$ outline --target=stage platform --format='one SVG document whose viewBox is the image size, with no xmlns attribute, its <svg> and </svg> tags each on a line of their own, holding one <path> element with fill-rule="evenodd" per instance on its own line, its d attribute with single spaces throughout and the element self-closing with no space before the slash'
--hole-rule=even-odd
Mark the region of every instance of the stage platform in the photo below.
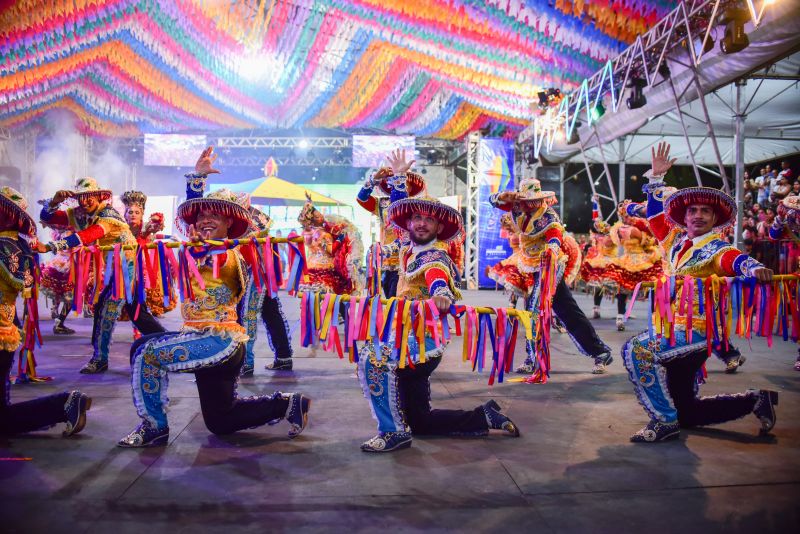
<svg viewBox="0 0 800 534">
<path fill-rule="evenodd" d="M 469 409 L 494 397 L 521 429 L 521 439 L 494 436 L 478 439 L 416 438 L 411 449 L 381 456 L 361 453 L 358 445 L 375 434 L 375 425 L 354 373 L 354 366 L 332 355 L 300 348 L 295 334 L 295 371 L 272 373 L 263 368 L 272 356 L 260 325 L 255 377 L 240 381 L 240 395 L 265 394 L 275 390 L 304 392 L 313 399 L 309 428 L 296 440 L 288 440 L 286 422 L 225 437 L 210 435 L 202 421 L 193 375 L 172 375 L 169 386 L 171 435 L 168 447 L 140 450 L 117 449 L 115 442 L 139 423 L 131 399 L 128 356 L 132 335 L 128 323 L 118 325 L 109 372 L 95 376 L 77 374 L 90 355 L 90 319 L 70 317 L 68 324 L 79 332 L 73 337 L 53 337 L 49 320 L 41 322 L 46 344 L 37 354 L 40 373 L 55 378 L 50 383 L 13 386 L 12 399 L 17 401 L 64 389 L 80 388 L 95 399 L 84 432 L 70 439 L 61 438 L 61 427 L 0 441 L 2 532 L 138 533 L 233 532 L 475 531 L 576 532 L 796 532 L 800 521 L 800 373 L 793 370 L 797 346 L 777 340 L 771 349 L 763 339 L 736 342 L 749 360 L 736 375 L 725 375 L 720 360 L 711 359 L 704 395 L 768 387 L 781 392 L 774 436 L 760 438 L 754 416 L 709 429 L 684 431 L 678 441 L 652 445 L 632 445 L 627 438 L 648 420 L 635 398 L 617 352 L 626 338 L 644 329 L 645 307 L 639 303 L 625 333 L 614 328 L 615 302 L 603 303 L 603 319 L 593 321 L 602 338 L 616 351 L 608 375 L 591 375 L 592 361 L 580 355 L 568 336 L 553 332 L 553 371 L 548 385 L 506 383 L 487 386 L 488 375 L 474 373 L 461 359 L 460 338 L 449 348 L 432 384 L 434 406 Z M 501 307 L 506 301 L 501 292 L 467 291 L 466 303 Z M 284 305 L 293 327 L 300 313 L 296 301 L 284 295 Z M 168 329 L 179 325 L 180 315 L 173 311 L 164 322 Z M 577 297 L 587 314 L 592 308 L 588 295 Z M 521 342 L 514 363 L 525 357 Z"/>
</svg>

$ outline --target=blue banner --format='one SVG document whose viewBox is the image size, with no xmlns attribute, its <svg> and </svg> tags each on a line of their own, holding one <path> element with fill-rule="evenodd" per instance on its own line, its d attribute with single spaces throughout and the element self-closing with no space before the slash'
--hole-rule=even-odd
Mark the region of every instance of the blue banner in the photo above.
<svg viewBox="0 0 800 534">
<path fill-rule="evenodd" d="M 514 145 L 512 140 L 486 138 L 481 140 L 478 155 L 478 233 L 479 237 L 478 282 L 479 288 L 494 288 L 496 283 L 485 274 L 487 268 L 510 256 L 512 252 L 506 239 L 500 237 L 500 218 L 504 212 L 493 207 L 489 201 L 491 195 L 499 191 L 515 190 L 514 164 Z"/>
</svg>

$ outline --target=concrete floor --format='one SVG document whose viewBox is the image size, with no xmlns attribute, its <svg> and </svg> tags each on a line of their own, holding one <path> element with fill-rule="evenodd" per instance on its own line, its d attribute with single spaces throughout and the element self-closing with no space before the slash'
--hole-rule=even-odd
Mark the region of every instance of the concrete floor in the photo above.
<svg viewBox="0 0 800 534">
<path fill-rule="evenodd" d="M 792 370 L 797 348 L 780 340 L 770 349 L 762 339 L 738 343 L 749 359 L 738 375 L 724 375 L 720 361 L 711 360 L 704 395 L 766 387 L 780 391 L 779 419 L 773 436 L 759 439 L 757 419 L 750 417 L 713 428 L 683 432 L 679 441 L 654 445 L 633 445 L 627 438 L 648 420 L 636 401 L 618 356 L 606 376 L 590 375 L 591 361 L 580 355 L 566 335 L 553 334 L 553 372 L 548 385 L 512 383 L 487 386 L 487 375 L 474 374 L 460 359 L 460 339 L 448 350 L 431 386 L 436 407 L 470 408 L 494 397 L 523 430 L 520 440 L 499 436 L 480 439 L 415 439 L 413 448 L 384 456 L 360 453 L 358 444 L 375 434 L 375 426 L 350 364 L 320 351 L 316 357 L 296 344 L 295 372 L 270 374 L 262 368 L 271 357 L 263 329 L 259 332 L 256 377 L 240 382 L 240 395 L 300 390 L 314 399 L 308 430 L 296 440 L 287 440 L 285 423 L 224 437 L 213 436 L 204 427 L 192 375 L 173 375 L 170 384 L 170 446 L 143 450 L 118 449 L 114 443 L 138 423 L 131 399 L 127 360 L 131 336 L 128 324 L 118 326 L 109 372 L 98 376 L 79 375 L 77 370 L 88 359 L 90 320 L 69 318 L 77 336 L 52 337 L 50 320 L 42 323 L 46 345 L 37 353 L 40 373 L 55 377 L 51 383 L 13 386 L 12 398 L 17 401 L 64 389 L 79 388 L 95 398 L 84 433 L 67 440 L 60 437 L 61 428 L 0 440 L 1 516 L 3 532 L 166 532 L 361 531 L 389 528 L 405 531 L 487 531 L 504 529 L 550 532 L 628 532 L 637 529 L 659 532 L 797 532 L 800 489 L 800 374 Z M 614 304 L 604 301 L 604 318 L 593 323 L 616 354 L 626 337 L 645 328 L 641 303 L 626 332 L 618 333 L 613 326 Z M 506 301 L 500 292 L 466 292 L 466 303 L 500 306 Z M 293 325 L 298 315 L 298 306 L 286 296 L 284 307 Z M 164 321 L 168 329 L 180 322 L 175 311 Z M 588 313 L 592 304 L 581 294 L 578 301 Z M 525 352 L 519 345 L 516 360 Z"/>
</svg>

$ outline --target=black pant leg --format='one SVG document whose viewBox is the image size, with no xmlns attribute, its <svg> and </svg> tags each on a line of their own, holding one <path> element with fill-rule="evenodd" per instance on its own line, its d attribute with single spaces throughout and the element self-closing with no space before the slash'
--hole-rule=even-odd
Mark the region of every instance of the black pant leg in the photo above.
<svg viewBox="0 0 800 534">
<path fill-rule="evenodd" d="M 399 274 L 398 271 L 391 270 L 387 270 L 383 272 L 382 279 L 381 283 L 383 288 L 384 296 L 388 299 L 396 296 L 397 286 L 399 278 Z"/>
<path fill-rule="evenodd" d="M 92 343 L 94 356 L 97 356 L 99 348 L 98 345 L 102 320 L 102 311 L 105 305 L 106 301 L 110 295 L 111 290 L 111 286 L 105 286 L 98 297 L 97 301 L 93 307 L 93 326 L 91 340 Z"/>
<path fill-rule="evenodd" d="M 244 360 L 244 345 L 240 345 L 232 357 L 221 364 L 195 372 L 202 413 L 207 428 L 214 434 L 229 434 L 243 429 L 257 427 L 272 421 L 279 420 L 285 416 L 289 401 L 279 396 L 261 396 L 242 399 L 236 396 L 236 387 L 240 369 Z"/>
<path fill-rule="evenodd" d="M 730 394 L 717 395 L 712 397 L 698 397 L 697 392 L 696 376 L 702 365 L 708 357 L 706 349 L 700 349 L 684 357 L 678 358 L 663 364 L 667 372 L 667 385 L 678 413 L 679 422 L 682 427 L 690 427 L 716 424 L 740 418 L 752 412 L 756 402 L 756 396 L 750 393 Z"/>
<path fill-rule="evenodd" d="M 577 304 L 570 291 L 563 279 L 558 283 L 552 303 L 553 312 L 562 321 L 573 340 L 584 353 L 594 357 L 610 351 L 609 347 L 600 339 L 591 323 Z"/>
<path fill-rule="evenodd" d="M 488 425 L 483 407 L 478 407 L 472 410 L 456 410 L 432 409 L 430 402 L 430 376 L 440 362 L 440 358 L 433 358 L 422 364 L 417 364 L 414 369 L 406 368 L 397 370 L 398 388 L 403 411 L 413 434 L 418 435 L 439 435 L 472 434 L 484 433 L 488 431 Z"/>
<path fill-rule="evenodd" d="M 602 288 L 595 288 L 594 292 L 593 297 L 594 306 L 598 306 L 597 307 L 601 306 L 602 300 L 603 295 Z"/>
<path fill-rule="evenodd" d="M 138 297 L 134 294 L 133 302 L 124 304 L 129 317 L 136 328 L 144 335 L 156 333 L 164 333 L 166 330 L 154 316 L 150 312 L 145 302 L 139 306 Z M 137 307 L 139 307 L 137 315 Z"/>
<path fill-rule="evenodd" d="M 261 316 L 266 329 L 270 345 L 274 353 L 275 358 L 285 359 L 292 358 L 293 354 L 289 332 L 289 326 L 284 313 L 282 309 L 282 305 L 279 298 L 273 298 L 266 294 L 262 303 Z"/>
<path fill-rule="evenodd" d="M 626 306 L 628 295 L 620 292 L 616 297 L 617 301 L 618 315 L 624 315 L 626 311 Z"/>
<path fill-rule="evenodd" d="M 0 434 L 8 435 L 22 433 L 47 428 L 57 423 L 66 421 L 64 406 L 70 393 L 65 392 L 42 397 L 14 404 L 10 404 L 10 373 L 13 362 L 14 353 L 9 351 L 0 351 L 0 372 L 2 376 L 0 383 Z"/>
</svg>

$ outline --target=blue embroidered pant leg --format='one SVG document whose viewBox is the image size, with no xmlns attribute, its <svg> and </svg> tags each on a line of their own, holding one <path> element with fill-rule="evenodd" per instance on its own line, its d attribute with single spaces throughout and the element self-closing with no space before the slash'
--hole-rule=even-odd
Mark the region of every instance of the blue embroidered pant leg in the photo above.
<svg viewBox="0 0 800 534">
<path fill-rule="evenodd" d="M 359 354 L 359 377 L 363 392 L 370 404 L 373 415 L 377 422 L 379 432 L 404 432 L 409 430 L 401 408 L 397 380 L 397 375 L 394 371 L 398 363 L 390 360 L 392 344 L 386 344 L 379 347 L 371 342 L 366 342 Z"/>
<path fill-rule="evenodd" d="M 676 344 L 670 347 L 666 339 L 652 340 L 646 332 L 632 338 L 622 347 L 622 358 L 639 400 L 651 418 L 663 422 L 679 422 L 682 427 L 700 426 L 719 423 L 739 418 L 751 413 L 756 401 L 755 393 L 747 393 L 702 397 L 698 396 L 697 374 L 707 357 L 706 339 L 695 331 L 691 345 L 687 343 L 684 330 L 676 330 Z"/>
<path fill-rule="evenodd" d="M 257 337 L 258 325 L 258 316 L 265 293 L 259 293 L 252 279 L 241 305 L 243 309 L 242 314 L 243 325 L 246 330 L 249 337 L 245 349 L 245 366 L 254 367 L 254 348 Z"/>
<path fill-rule="evenodd" d="M 145 336 L 131 346 L 132 378 L 132 386 L 133 398 L 138 414 L 154 428 L 162 429 L 168 426 L 165 407 L 168 403 L 167 391 L 168 383 L 168 372 L 192 372 L 202 368 L 217 365 L 231 357 L 240 344 L 232 339 L 211 334 L 190 332 L 184 333 L 170 332 Z"/>
</svg>

